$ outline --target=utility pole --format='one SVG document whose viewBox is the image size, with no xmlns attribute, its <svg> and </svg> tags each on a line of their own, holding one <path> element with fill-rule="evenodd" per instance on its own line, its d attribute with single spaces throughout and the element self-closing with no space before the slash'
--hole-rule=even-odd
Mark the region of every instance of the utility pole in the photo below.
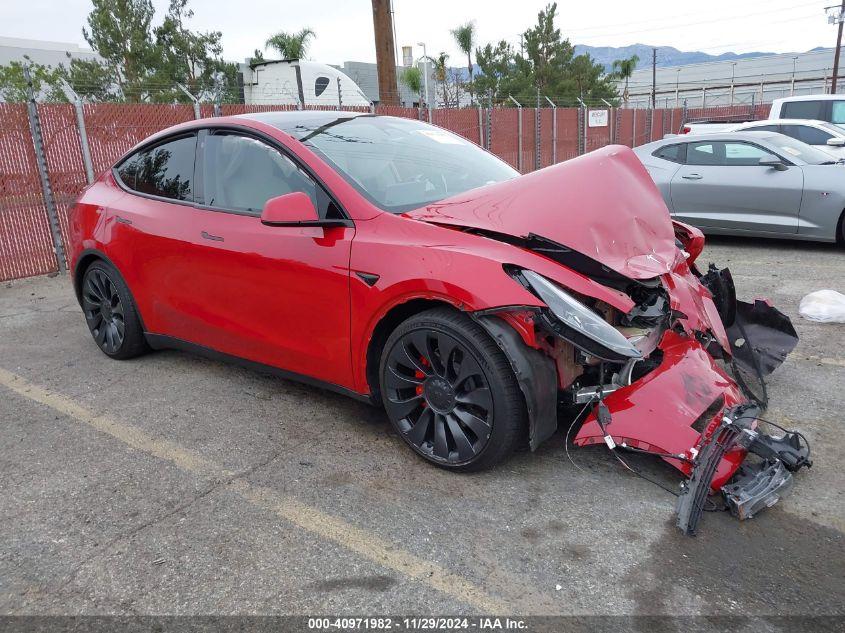
<svg viewBox="0 0 845 633">
<path fill-rule="evenodd" d="M 372 0 L 378 82 L 380 103 L 384 105 L 399 105 L 396 71 L 396 62 L 391 7 L 391 0 Z"/>
<path fill-rule="evenodd" d="M 843 26 L 843 19 L 845 19 L 845 0 L 843 0 L 838 15 L 832 14 L 829 17 L 830 23 L 838 23 L 838 29 L 837 42 L 834 57 L 833 74 L 831 84 L 831 94 L 837 94 L 837 83 L 839 70 L 840 50 L 842 44 Z M 827 9 L 834 8 L 835 7 L 830 7 Z"/>
<path fill-rule="evenodd" d="M 425 102 L 427 110 L 427 114 L 428 122 L 431 123 L 432 119 L 431 110 L 432 110 L 429 98 L 429 88 L 428 83 L 429 69 L 428 65 L 429 59 L 426 50 L 426 44 L 422 41 L 417 44 L 422 47 L 423 51 L 424 75 L 424 82 Z M 435 86 L 435 94 L 436 92 L 436 84 Z"/>
<path fill-rule="evenodd" d="M 656 61 L 657 47 L 653 48 L 652 69 L 652 86 L 651 99 L 652 109 L 656 109 Z"/>
<path fill-rule="evenodd" d="M 730 91 L 730 106 L 734 106 L 735 90 L 735 69 L 738 62 L 731 62 L 732 68 Z M 793 75 L 793 83 L 794 81 L 794 73 Z"/>
</svg>

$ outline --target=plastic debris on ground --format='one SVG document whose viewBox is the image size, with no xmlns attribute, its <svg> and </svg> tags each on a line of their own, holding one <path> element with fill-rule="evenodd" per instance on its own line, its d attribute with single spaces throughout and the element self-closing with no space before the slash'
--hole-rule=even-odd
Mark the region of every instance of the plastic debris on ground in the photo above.
<svg viewBox="0 0 845 633">
<path fill-rule="evenodd" d="M 821 322 L 832 322 L 845 323 L 845 294 L 829 289 L 825 289 L 809 293 L 803 298 L 799 305 L 799 313 L 801 317 L 809 320 Z"/>
</svg>

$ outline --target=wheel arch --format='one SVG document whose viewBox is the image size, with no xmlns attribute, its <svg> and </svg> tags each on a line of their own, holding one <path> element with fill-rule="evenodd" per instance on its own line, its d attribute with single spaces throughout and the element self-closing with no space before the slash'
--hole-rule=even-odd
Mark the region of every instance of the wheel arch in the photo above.
<svg viewBox="0 0 845 633">
<path fill-rule="evenodd" d="M 88 268 L 97 261 L 102 261 L 114 268 L 121 277 L 131 296 L 139 320 L 141 324 L 142 330 L 146 332 L 143 316 L 141 314 L 136 299 L 118 266 L 102 251 L 95 249 L 85 249 L 78 257 L 72 272 L 72 282 L 75 294 L 80 306 L 82 305 L 82 299 L 81 288 L 82 280 Z"/>
<path fill-rule="evenodd" d="M 411 297 L 390 307 L 375 324 L 368 342 L 365 361 L 365 378 L 370 391 L 372 401 L 380 404 L 381 398 L 379 380 L 379 367 L 384 346 L 391 333 L 405 320 L 417 314 L 436 307 L 446 307 L 459 311 L 456 305 L 442 298 L 422 297 Z"/>
<path fill-rule="evenodd" d="M 98 260 L 102 260 L 117 269 L 113 262 L 101 251 L 94 249 L 86 249 L 78 257 L 72 272 L 72 282 L 75 294 L 80 305 L 82 300 L 81 289 L 82 280 L 86 271 L 91 264 Z"/>
</svg>

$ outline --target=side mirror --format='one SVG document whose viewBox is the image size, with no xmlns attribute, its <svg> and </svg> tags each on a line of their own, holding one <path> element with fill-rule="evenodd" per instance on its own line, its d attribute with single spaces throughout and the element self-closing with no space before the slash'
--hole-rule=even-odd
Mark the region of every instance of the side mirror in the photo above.
<svg viewBox="0 0 845 633">
<path fill-rule="evenodd" d="M 828 139 L 826 143 L 828 146 L 841 147 L 845 146 L 845 138 L 835 137 L 831 137 L 833 138 Z"/>
<path fill-rule="evenodd" d="M 295 226 L 305 222 L 314 222 L 319 219 L 312 200 L 305 192 L 293 192 L 268 199 L 262 211 L 261 222 L 269 226 Z"/>
<path fill-rule="evenodd" d="M 311 197 L 303 192 L 292 192 L 266 200 L 261 216 L 261 223 L 268 226 L 283 227 L 322 227 L 327 228 L 353 226 L 350 220 L 340 218 L 326 219 L 320 219 Z"/>
<path fill-rule="evenodd" d="M 759 165 L 773 168 L 778 171 L 784 171 L 788 168 L 781 158 L 773 154 L 768 154 L 770 155 L 765 156 L 759 160 Z"/>
</svg>

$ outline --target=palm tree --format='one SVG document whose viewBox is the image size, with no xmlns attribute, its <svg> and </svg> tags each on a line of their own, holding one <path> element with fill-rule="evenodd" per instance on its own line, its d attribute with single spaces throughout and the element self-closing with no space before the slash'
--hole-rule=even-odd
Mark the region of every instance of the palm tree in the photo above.
<svg viewBox="0 0 845 633">
<path fill-rule="evenodd" d="M 449 100 L 447 76 L 448 70 L 447 64 L 449 56 L 446 52 L 441 52 L 437 58 L 432 59 L 433 69 L 435 80 L 439 82 L 441 86 L 443 95 L 443 104 L 447 109 L 449 106 Z"/>
<path fill-rule="evenodd" d="M 467 56 L 467 66 L 469 74 L 469 88 L 471 103 L 474 99 L 473 88 L 473 67 L 471 53 L 475 46 L 475 26 L 474 22 L 470 21 L 450 31 L 459 49 Z"/>
<path fill-rule="evenodd" d="M 265 43 L 265 47 L 272 48 L 278 51 L 284 59 L 301 59 L 305 58 L 309 45 L 309 40 L 316 35 L 314 31 L 309 28 L 304 28 L 295 33 L 280 32 L 269 38 Z"/>
<path fill-rule="evenodd" d="M 400 82 L 406 86 L 413 94 L 417 95 L 418 102 L 422 103 L 421 93 L 423 82 L 423 76 L 418 66 L 410 66 L 403 71 L 400 76 Z"/>
<path fill-rule="evenodd" d="M 627 104 L 629 96 L 628 87 L 628 83 L 639 61 L 639 57 L 635 54 L 630 57 L 630 58 L 612 61 L 612 66 L 613 72 L 611 73 L 615 78 L 624 79 L 625 85 L 623 95 L 623 101 Z"/>
</svg>

